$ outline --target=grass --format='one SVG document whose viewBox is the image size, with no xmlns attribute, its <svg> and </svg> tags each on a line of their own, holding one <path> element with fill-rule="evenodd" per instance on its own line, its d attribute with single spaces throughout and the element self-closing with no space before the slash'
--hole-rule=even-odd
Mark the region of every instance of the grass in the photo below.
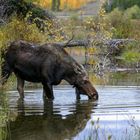
<svg viewBox="0 0 140 140">
<path fill-rule="evenodd" d="M 0 140 L 6 140 L 7 136 L 7 131 L 8 133 L 7 129 L 7 125 L 6 127 L 8 118 L 8 112 L 7 99 L 6 94 L 4 92 L 0 92 Z"/>
<path fill-rule="evenodd" d="M 85 136 L 84 140 L 139 140 L 140 136 L 140 127 L 135 120 L 135 118 L 131 116 L 132 117 L 128 116 L 128 125 L 125 129 L 125 126 L 122 130 L 121 128 L 121 132 L 119 132 L 119 128 L 117 128 L 117 126 L 119 127 L 118 121 L 116 119 L 116 124 L 114 124 L 114 128 L 116 125 L 116 132 L 113 132 L 111 128 L 109 128 L 109 123 L 107 123 L 107 120 L 106 123 L 108 124 L 103 124 L 102 122 L 103 121 L 99 119 L 101 118 L 97 118 L 97 120 L 95 121 L 91 120 L 90 123 L 91 127 L 89 128 L 91 133 L 88 133 L 87 137 Z M 121 123 L 120 121 L 119 123 Z M 125 116 L 124 117 L 125 119 Z"/>
</svg>

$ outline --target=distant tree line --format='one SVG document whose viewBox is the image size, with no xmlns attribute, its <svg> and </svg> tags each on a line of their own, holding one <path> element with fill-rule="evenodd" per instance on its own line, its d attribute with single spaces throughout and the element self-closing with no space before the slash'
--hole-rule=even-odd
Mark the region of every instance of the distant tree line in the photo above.
<svg viewBox="0 0 140 140">
<path fill-rule="evenodd" d="M 105 5 L 104 5 L 107 12 L 110 12 L 116 8 L 119 8 L 121 10 L 126 10 L 126 9 L 131 7 L 135 5 L 136 5 L 140 7 L 140 0 L 106 0 L 106 1 Z"/>
</svg>

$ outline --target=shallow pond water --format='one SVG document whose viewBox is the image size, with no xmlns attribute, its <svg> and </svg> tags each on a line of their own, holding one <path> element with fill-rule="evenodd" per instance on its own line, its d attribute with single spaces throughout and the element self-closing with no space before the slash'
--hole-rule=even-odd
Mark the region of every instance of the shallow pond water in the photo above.
<svg viewBox="0 0 140 140">
<path fill-rule="evenodd" d="M 60 85 L 54 88 L 54 93 L 55 99 L 53 102 L 46 100 L 42 100 L 42 90 L 41 88 L 25 90 L 25 98 L 23 102 L 17 99 L 19 96 L 16 90 L 9 91 L 7 95 L 8 95 L 9 116 L 9 120 L 7 124 L 7 140 L 67 140 L 71 139 L 76 140 L 109 140 L 107 139 L 116 140 L 140 140 L 140 91 L 139 74 L 137 75 L 137 77 L 135 73 L 131 74 L 132 77 L 128 76 L 113 75 L 109 78 L 109 82 L 105 85 L 95 85 L 99 93 L 99 101 L 90 101 L 86 96 L 82 96 L 81 100 L 77 101 L 74 93 L 74 89 L 68 85 Z"/>
</svg>

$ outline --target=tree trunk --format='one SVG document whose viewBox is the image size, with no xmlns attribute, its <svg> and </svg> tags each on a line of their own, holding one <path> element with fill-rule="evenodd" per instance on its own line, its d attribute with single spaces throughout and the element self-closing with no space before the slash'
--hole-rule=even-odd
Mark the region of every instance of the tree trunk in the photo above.
<svg viewBox="0 0 140 140">
<path fill-rule="evenodd" d="M 59 11 L 60 9 L 60 0 L 52 0 L 52 11 Z"/>
</svg>

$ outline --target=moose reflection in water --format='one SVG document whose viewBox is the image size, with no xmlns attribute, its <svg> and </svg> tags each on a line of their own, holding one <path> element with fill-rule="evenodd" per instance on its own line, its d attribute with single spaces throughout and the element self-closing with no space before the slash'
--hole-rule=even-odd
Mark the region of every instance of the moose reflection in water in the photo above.
<svg viewBox="0 0 140 140">
<path fill-rule="evenodd" d="M 6 52 L 3 53 L 4 61 L 2 67 L 2 75 L 3 79 L 2 84 L 4 84 L 7 80 L 13 71 L 14 72 L 17 78 L 17 89 L 22 99 L 24 98 L 24 83 L 25 79 L 26 81 L 42 83 L 44 96 L 50 99 L 54 99 L 54 96 L 52 86 L 55 85 L 59 85 L 62 80 L 66 80 L 69 84 L 73 85 L 76 89 L 76 94 L 78 99 L 80 98 L 80 94 L 84 94 L 88 96 L 90 98 L 96 99 L 98 98 L 98 94 L 96 90 L 92 85 L 90 81 L 86 71 L 82 65 L 81 65 L 70 56 L 64 49 L 64 48 L 55 44 L 45 44 L 41 46 L 35 47 L 34 45 L 24 41 L 16 41 L 12 43 L 11 43 Z"/>
<path fill-rule="evenodd" d="M 48 140 L 69 139 L 75 136 L 82 130 L 83 130 L 87 122 L 90 118 L 91 113 L 94 106 L 95 106 L 93 102 L 87 100 L 83 101 L 79 101 L 75 102 L 75 103 L 72 110 L 68 116 L 67 114 L 64 118 L 63 115 L 54 110 L 54 107 L 53 102 L 47 101 L 49 100 L 44 100 L 44 110 L 42 115 L 36 114 L 38 115 L 28 115 L 26 114 L 26 110 L 24 107 L 24 102 L 19 101 L 18 104 L 18 115 L 14 121 L 9 121 L 8 126 L 10 126 L 9 131 L 10 129 L 10 134 L 11 140 Z"/>
</svg>

